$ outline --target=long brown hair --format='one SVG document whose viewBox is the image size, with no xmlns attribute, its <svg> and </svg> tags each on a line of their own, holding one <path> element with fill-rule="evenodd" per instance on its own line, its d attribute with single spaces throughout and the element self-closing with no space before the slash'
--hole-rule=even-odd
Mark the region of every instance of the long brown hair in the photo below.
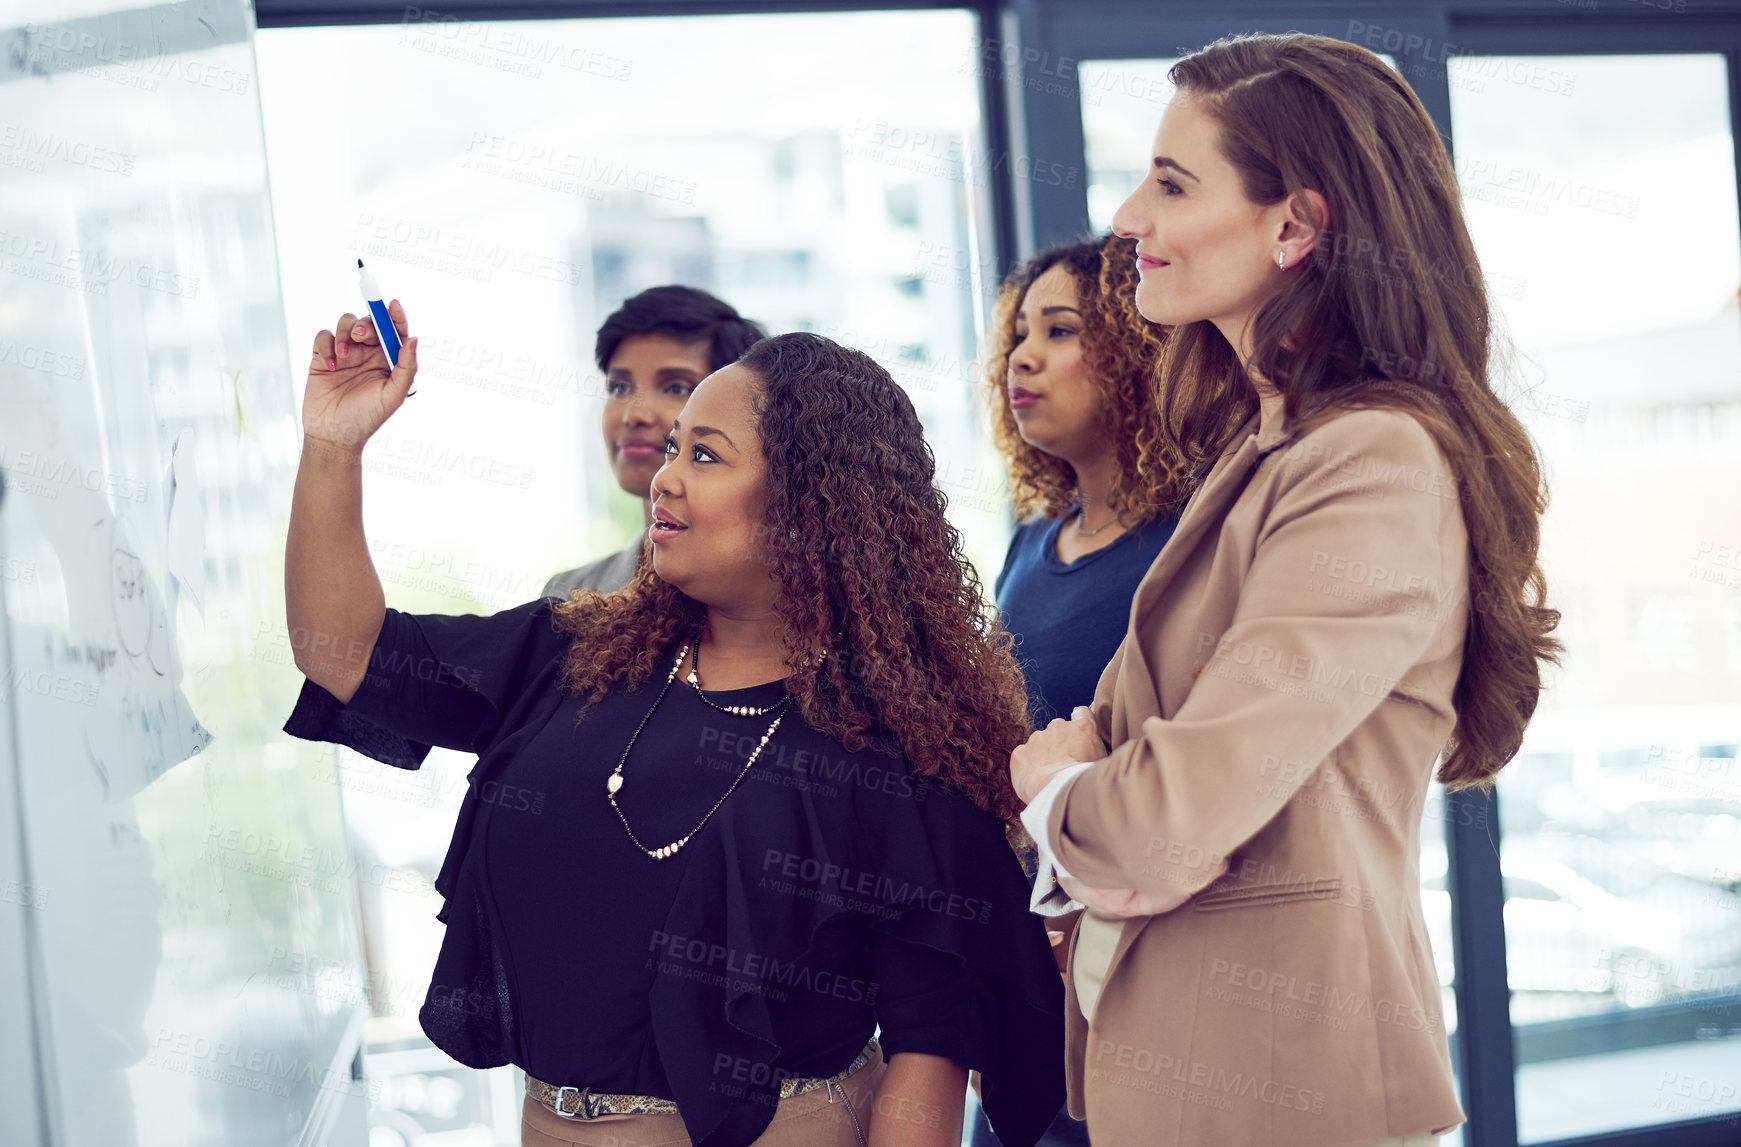
<svg viewBox="0 0 1741 1147">
<path fill-rule="evenodd" d="M 1461 672 L 1452 698 L 1458 718 L 1438 778 L 1453 789 L 1487 783 L 1518 750 L 1542 688 L 1540 662 L 1557 661 L 1562 645 L 1551 635 L 1560 613 L 1545 606 L 1546 587 L 1537 556 L 1547 492 L 1534 442 L 1489 384 L 1490 304 L 1446 149 L 1424 107 L 1403 80 L 1371 51 L 1334 39 L 1296 33 L 1227 38 L 1179 61 L 1169 73 L 1181 96 L 1195 100 L 1221 127 L 1220 150 L 1239 173 L 1246 198 L 1265 207 L 1289 197 L 1320 232 L 1304 270 L 1257 310 L 1252 322 L 1252 369 L 1283 394 L 1287 419 L 1299 433 L 1354 408 L 1387 408 L 1410 413 L 1434 437 L 1457 482 L 1468 533 L 1469 615 Z M 1200 321 L 1175 329 L 1162 383 L 1166 422 L 1197 469 L 1213 461 L 1256 408 L 1255 391 L 1231 346 L 1212 324 Z M 1322 194 L 1330 219 L 1319 219 L 1302 189 Z"/>
<path fill-rule="evenodd" d="M 983 609 L 981 584 L 963 554 L 961 537 L 944 517 L 945 499 L 933 481 L 935 462 L 908 396 L 872 358 L 814 334 L 792 333 L 761 340 L 738 361 L 762 383 L 754 406 L 768 470 L 768 506 L 758 532 L 759 551 L 780 586 L 776 609 L 787 629 L 787 686 L 807 723 L 856 752 L 887 741 L 898 745 L 915 775 L 943 779 L 1012 828 L 1021 806 L 1009 778 L 1008 755 L 1028 737 L 1026 696 L 1009 637 Z M 564 664 L 563 687 L 596 702 L 614 687 L 636 688 L 667 666 L 678 645 L 700 632 L 707 608 L 664 580 L 644 561 L 633 583 L 616 595 L 581 593 L 554 609 L 558 626 L 576 638 Z"/>
<path fill-rule="evenodd" d="M 1076 497 L 1077 477 L 1071 464 L 1024 441 L 1009 403 L 1008 359 L 1016 343 L 1016 318 L 1029 287 L 1046 271 L 1062 265 L 1075 281 L 1084 326 L 1081 339 L 1084 364 L 1099 388 L 1100 420 L 1116 450 L 1117 462 L 1108 501 L 1140 522 L 1180 506 L 1188 492 L 1187 467 L 1164 427 L 1155 393 L 1167 329 L 1144 318 L 1135 307 L 1136 274 L 1132 242 L 1109 235 L 1102 239 L 1050 248 L 1013 270 L 1002 285 L 988 337 L 985 355 L 985 385 L 990 404 L 994 442 L 1005 461 L 1017 518 L 1059 517 L 1068 512 Z"/>
</svg>

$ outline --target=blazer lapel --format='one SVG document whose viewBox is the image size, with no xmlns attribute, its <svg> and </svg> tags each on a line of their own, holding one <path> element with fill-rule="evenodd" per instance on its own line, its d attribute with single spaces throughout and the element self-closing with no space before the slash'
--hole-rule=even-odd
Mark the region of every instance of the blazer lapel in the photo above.
<svg viewBox="0 0 1741 1147">
<path fill-rule="evenodd" d="M 1161 592 L 1197 546 L 1218 528 L 1264 457 L 1286 441 L 1284 434 L 1258 435 L 1258 420 L 1253 419 L 1239 448 L 1217 465 L 1187 506 L 1175 530 L 1134 594 L 1116 687 L 1111 694 L 1111 745 L 1130 738 L 1132 727 L 1148 715 L 1159 715 L 1159 684 L 1156 667 L 1150 665 L 1139 633 Z M 1107 981 L 1152 917 L 1141 916 L 1126 918 L 1105 973 Z M 1127 697 L 1152 699 L 1153 713 L 1132 714 L 1126 703 Z"/>
<path fill-rule="evenodd" d="M 1245 480 L 1255 467 L 1261 453 L 1256 435 L 1250 435 L 1230 458 L 1226 458 L 1216 467 L 1188 505 L 1173 534 L 1140 584 L 1133 598 L 1132 624 L 1146 614 L 1146 606 L 1166 584 L 1206 533 L 1220 523 L 1228 506 L 1244 488 Z"/>
<path fill-rule="evenodd" d="M 1156 667 L 1150 665 L 1142 641 L 1136 638 L 1160 594 L 1204 537 L 1218 528 L 1232 502 L 1237 499 L 1262 457 L 1275 447 L 1259 439 L 1256 419 L 1247 427 L 1247 436 L 1239 448 L 1219 462 L 1188 504 L 1173 533 L 1138 586 L 1131 603 L 1120 675 L 1122 686 L 1112 697 L 1111 744 L 1129 738 L 1131 725 L 1122 703 L 1123 697 L 1147 688 L 1147 695 L 1159 698 Z"/>
</svg>

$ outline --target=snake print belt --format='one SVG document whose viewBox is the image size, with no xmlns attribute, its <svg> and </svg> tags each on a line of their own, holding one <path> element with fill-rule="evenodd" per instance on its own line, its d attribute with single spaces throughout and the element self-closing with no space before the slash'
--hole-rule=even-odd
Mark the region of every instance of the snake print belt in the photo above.
<svg viewBox="0 0 1741 1147">
<path fill-rule="evenodd" d="M 672 1100 L 651 1096 L 594 1092 L 589 1088 L 570 1085 L 559 1087 L 534 1078 L 528 1074 L 526 1078 L 528 1096 L 562 1117 L 572 1119 L 591 1119 L 606 1115 L 657 1114 L 679 1114 L 678 1105 Z M 846 1069 L 829 1078 L 785 1078 L 780 1085 L 779 1094 L 781 1099 L 799 1095 L 837 1083 L 880 1057 L 880 1046 L 873 1038 Z"/>
</svg>

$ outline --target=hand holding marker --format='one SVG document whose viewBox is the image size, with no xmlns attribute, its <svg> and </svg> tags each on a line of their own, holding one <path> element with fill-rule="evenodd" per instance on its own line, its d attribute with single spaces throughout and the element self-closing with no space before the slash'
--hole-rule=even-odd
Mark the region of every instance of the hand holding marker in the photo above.
<svg viewBox="0 0 1741 1147">
<path fill-rule="evenodd" d="M 305 440 L 323 443 L 329 449 L 358 455 L 372 434 L 395 412 L 413 388 L 419 363 L 419 340 L 411 335 L 405 311 L 397 299 L 384 306 L 373 279 L 359 263 L 361 286 L 371 311 L 362 317 L 349 313 L 342 315 L 331 330 L 321 330 L 315 337 L 303 404 L 303 428 Z"/>
<path fill-rule="evenodd" d="M 372 316 L 390 367 L 397 367 L 401 345 L 397 332 L 388 312 L 388 307 L 374 278 L 367 270 L 362 260 L 358 259 L 359 285 Z M 407 393 L 407 397 L 416 392 L 414 387 Z"/>
</svg>

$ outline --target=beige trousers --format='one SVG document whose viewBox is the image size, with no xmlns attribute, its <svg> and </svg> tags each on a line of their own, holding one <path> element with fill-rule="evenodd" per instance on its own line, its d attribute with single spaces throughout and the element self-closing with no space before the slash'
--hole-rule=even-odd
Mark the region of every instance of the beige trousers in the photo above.
<svg viewBox="0 0 1741 1147">
<path fill-rule="evenodd" d="M 868 1142 L 876 1092 L 887 1066 L 880 1057 L 848 1076 L 833 1089 L 823 1088 L 780 1100 L 771 1124 L 754 1142 L 754 1147 L 859 1147 L 853 1123 L 844 1110 L 840 1092 L 843 1088 Z M 527 1096 L 523 1099 L 521 1147 L 690 1147 L 691 1141 L 679 1115 L 611 1115 L 585 1120 L 563 1118 Z"/>
</svg>

